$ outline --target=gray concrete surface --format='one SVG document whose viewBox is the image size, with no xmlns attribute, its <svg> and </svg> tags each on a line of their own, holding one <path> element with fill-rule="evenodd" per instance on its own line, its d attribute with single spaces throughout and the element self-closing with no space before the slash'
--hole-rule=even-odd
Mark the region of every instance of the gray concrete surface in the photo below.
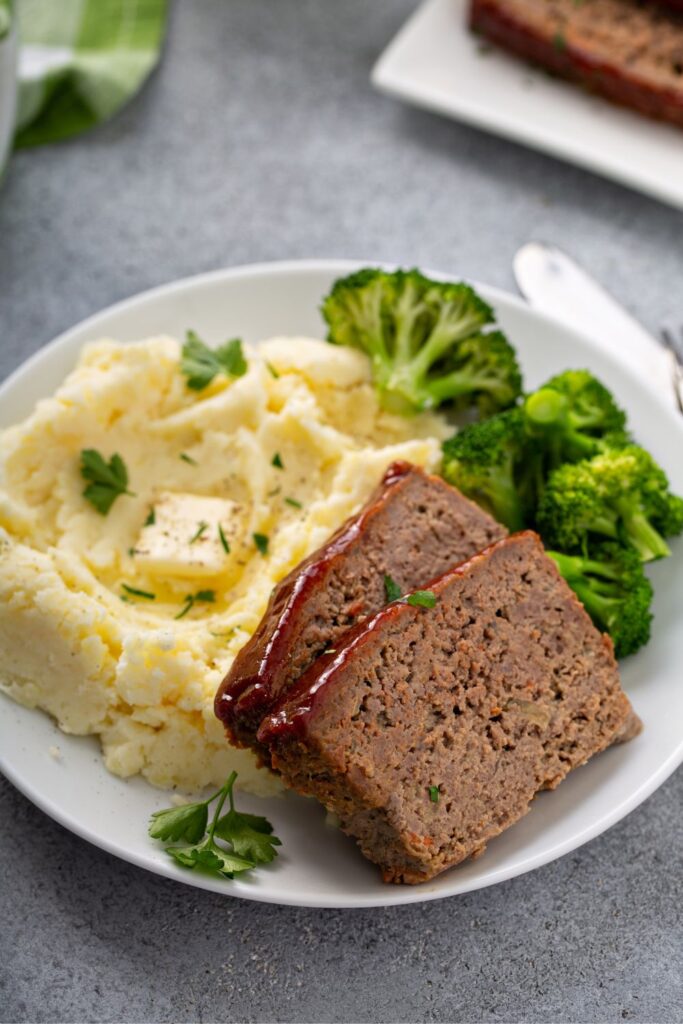
<svg viewBox="0 0 683 1024">
<path fill-rule="evenodd" d="M 575 253 L 650 326 L 683 311 L 683 215 L 595 176 L 376 95 L 367 84 L 372 61 L 412 9 L 412 0 L 178 0 L 173 8 L 165 63 L 144 93 L 114 121 L 81 140 L 16 155 L 0 196 L 0 377 L 60 331 L 106 305 L 150 286 L 210 268 L 256 260 L 317 256 L 355 256 L 427 264 L 511 288 L 510 260 L 517 246 L 532 236 L 556 240 Z M 683 1018 L 681 891 L 683 776 L 680 772 L 641 808 L 603 837 L 547 868 L 487 891 L 424 906 L 355 912 L 297 910 L 244 903 L 184 888 L 134 869 L 72 837 L 3 783 L 0 789 L 0 1019 L 4 1021 L 271 1021 L 680 1022 Z"/>
</svg>

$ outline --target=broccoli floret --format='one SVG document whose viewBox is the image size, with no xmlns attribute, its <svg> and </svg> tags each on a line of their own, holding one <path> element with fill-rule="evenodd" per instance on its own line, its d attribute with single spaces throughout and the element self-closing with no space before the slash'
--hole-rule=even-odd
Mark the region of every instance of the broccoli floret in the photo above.
<svg viewBox="0 0 683 1024">
<path fill-rule="evenodd" d="M 671 552 L 663 536 L 679 533 L 683 527 L 683 501 L 669 492 L 667 478 L 663 471 L 645 450 L 635 445 L 629 445 L 620 449 L 607 451 L 585 461 L 561 466 L 551 474 L 539 507 L 538 524 L 544 538 L 551 546 L 567 551 L 586 551 L 592 535 L 597 534 L 632 545 L 644 562 L 665 557 Z"/>
<path fill-rule="evenodd" d="M 626 431 L 626 414 L 616 403 L 613 396 L 605 386 L 587 370 L 568 370 L 552 377 L 542 386 L 566 397 L 571 407 L 571 426 L 593 436 L 601 437 L 608 434 Z"/>
<path fill-rule="evenodd" d="M 517 468 L 522 460 L 524 434 L 521 410 L 513 409 L 499 414 L 487 420 L 467 426 L 443 444 L 442 476 L 488 510 L 497 519 L 513 531 L 523 528 L 525 520 L 525 506 L 524 489 L 519 486 L 517 479 Z"/>
<path fill-rule="evenodd" d="M 613 641 L 617 657 L 624 657 L 634 652 L 649 640 L 652 617 L 650 606 L 653 592 L 650 582 L 645 575 L 640 557 L 634 548 L 625 548 L 616 543 L 607 542 L 597 546 L 588 557 L 551 551 L 546 552 L 556 563 L 561 574 L 576 593 L 598 628 L 609 633 Z"/>
<path fill-rule="evenodd" d="M 616 447 L 629 443 L 625 428 L 626 414 L 618 407 L 609 391 L 587 370 L 572 370 L 555 376 L 539 389 L 527 396 L 524 405 L 526 431 L 543 457 L 545 476 L 564 462 L 572 462 L 591 457 L 608 447 Z"/>
<path fill-rule="evenodd" d="M 521 392 L 521 377 L 514 351 L 500 332 L 484 333 L 483 329 L 495 320 L 491 309 L 468 285 L 432 281 L 416 270 L 388 272 L 373 268 L 366 268 L 336 282 L 322 303 L 322 313 L 328 325 L 328 339 L 331 343 L 355 347 L 371 357 L 374 380 L 384 407 L 392 411 L 407 414 L 436 407 L 448 401 L 458 408 L 477 407 L 486 414 L 514 405 Z"/>
</svg>

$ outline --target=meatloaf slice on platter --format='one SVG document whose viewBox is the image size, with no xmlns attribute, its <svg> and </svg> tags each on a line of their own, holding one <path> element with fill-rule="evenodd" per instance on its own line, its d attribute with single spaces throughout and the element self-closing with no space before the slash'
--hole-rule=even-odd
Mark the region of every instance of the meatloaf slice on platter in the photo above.
<svg viewBox="0 0 683 1024">
<path fill-rule="evenodd" d="M 264 756 L 255 739 L 259 724 L 279 696 L 328 648 L 351 626 L 387 604 L 384 575 L 392 577 L 403 595 L 507 534 L 506 529 L 450 485 L 414 465 L 402 462 L 391 465 L 368 503 L 327 542 L 277 585 L 258 630 L 238 655 L 216 696 L 215 709 L 234 744 L 252 747 Z"/>
<path fill-rule="evenodd" d="M 334 653 L 322 656 L 270 713 L 259 728 L 258 741 L 269 746 L 273 764 L 293 789 L 315 797 L 339 816 L 342 829 L 356 839 L 364 855 L 381 867 L 384 881 L 418 883 L 485 849 L 486 843 L 524 815 L 538 790 L 555 788 L 570 771 L 633 730 L 635 719 L 621 685 L 610 639 L 599 633 L 533 532 L 524 532 L 499 541 L 430 584 L 437 601 L 431 609 L 396 601 L 350 632 Z"/>
<path fill-rule="evenodd" d="M 632 108 L 643 114 L 683 127 L 683 15 L 640 0 L 485 0 L 471 0 L 470 23 L 474 31 L 513 53 L 554 73 L 582 84 L 588 89 L 618 104 Z M 683 13 L 683 0 L 668 0 L 679 5 Z"/>
</svg>

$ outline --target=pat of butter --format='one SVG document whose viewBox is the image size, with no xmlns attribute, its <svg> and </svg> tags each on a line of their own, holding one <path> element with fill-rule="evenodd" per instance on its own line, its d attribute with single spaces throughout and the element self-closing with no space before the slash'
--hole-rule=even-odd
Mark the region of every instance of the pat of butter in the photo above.
<svg viewBox="0 0 683 1024">
<path fill-rule="evenodd" d="M 221 574 L 229 565 L 232 548 L 237 544 L 242 532 L 242 507 L 228 499 L 167 492 L 162 492 L 154 504 L 154 522 L 142 529 L 135 550 L 135 562 L 153 574 L 192 577 L 207 577 Z"/>
</svg>

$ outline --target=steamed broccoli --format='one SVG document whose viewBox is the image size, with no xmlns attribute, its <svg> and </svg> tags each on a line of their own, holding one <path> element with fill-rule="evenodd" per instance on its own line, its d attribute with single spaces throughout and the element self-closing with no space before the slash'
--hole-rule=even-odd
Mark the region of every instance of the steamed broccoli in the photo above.
<svg viewBox="0 0 683 1024">
<path fill-rule="evenodd" d="M 546 552 L 556 563 L 561 574 L 576 593 L 598 628 L 609 633 L 613 641 L 617 657 L 624 657 L 634 652 L 649 641 L 652 616 L 650 608 L 653 593 L 651 584 L 645 575 L 639 555 L 633 548 L 625 548 L 610 541 L 597 546 L 590 557 L 568 555 L 553 551 Z"/>
<path fill-rule="evenodd" d="M 607 451 L 585 461 L 561 466 L 550 475 L 538 512 L 538 523 L 545 540 L 552 546 L 568 551 L 577 550 L 585 552 L 591 536 L 595 534 L 618 540 L 635 548 L 644 562 L 668 556 L 671 552 L 664 538 L 681 532 L 683 528 L 683 500 L 669 493 L 667 478 L 663 471 L 645 450 L 635 445 L 629 445 L 620 449 Z"/>
<path fill-rule="evenodd" d="M 487 420 L 468 426 L 443 443 L 442 476 L 488 510 L 498 520 L 514 531 L 524 527 L 527 498 L 518 480 L 518 469 L 522 463 L 524 431 L 521 410 L 513 409 L 499 414 Z"/>
<path fill-rule="evenodd" d="M 572 462 L 591 457 L 607 447 L 621 446 L 628 443 L 625 414 L 616 404 L 611 394 L 592 374 L 585 370 L 570 370 L 551 378 L 547 383 L 527 396 L 524 403 L 525 428 L 536 450 L 542 455 L 545 475 L 564 462 Z"/>
<path fill-rule="evenodd" d="M 432 281 L 416 270 L 388 272 L 373 268 L 366 268 L 336 281 L 322 305 L 322 312 L 329 328 L 328 339 L 331 343 L 354 347 L 367 353 L 372 361 L 373 375 L 383 406 L 392 411 L 408 414 L 436 407 L 447 401 L 462 409 L 475 406 L 486 415 L 513 405 L 521 392 L 521 377 L 514 351 L 501 332 L 484 333 L 484 329 L 495 320 L 491 309 L 468 285 Z"/>
</svg>

